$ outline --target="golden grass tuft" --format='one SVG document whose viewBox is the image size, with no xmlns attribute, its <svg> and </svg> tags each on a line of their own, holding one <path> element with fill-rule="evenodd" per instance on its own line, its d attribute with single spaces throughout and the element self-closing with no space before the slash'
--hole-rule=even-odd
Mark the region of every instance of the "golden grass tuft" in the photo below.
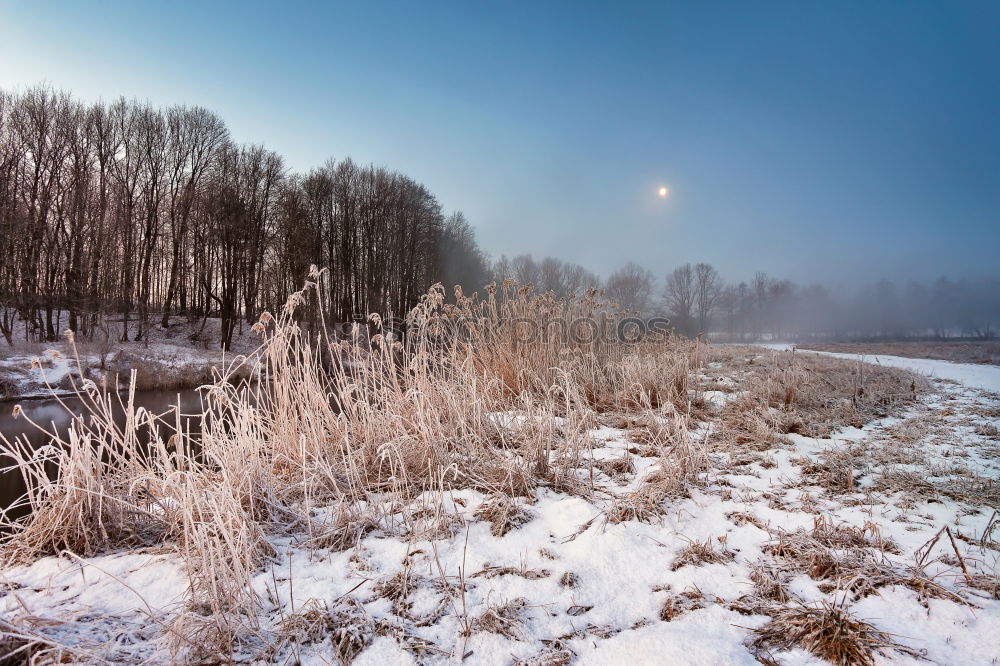
<svg viewBox="0 0 1000 666">
<path fill-rule="evenodd" d="M 491 523 L 491 532 L 493 536 L 500 537 L 528 522 L 531 518 L 531 514 L 520 505 L 515 500 L 504 494 L 495 494 L 485 500 L 475 513 L 476 517 Z"/>
<path fill-rule="evenodd" d="M 756 630 L 757 636 L 753 644 L 757 650 L 777 649 L 782 650 L 800 647 L 819 657 L 839 666 L 874 666 L 874 653 L 886 653 L 893 650 L 916 657 L 918 653 L 892 640 L 891 636 L 878 630 L 871 624 L 852 616 L 843 601 L 839 603 L 823 603 L 812 606 L 801 604 L 771 610 L 771 622 Z"/>
<path fill-rule="evenodd" d="M 513 640 L 518 640 L 524 637 L 524 625 L 526 621 L 526 615 L 527 601 L 521 597 L 503 603 L 489 605 L 485 611 L 473 621 L 472 626 L 474 630 L 497 634 Z"/>
<path fill-rule="evenodd" d="M 575 654 L 567 648 L 547 648 L 532 656 L 525 659 L 515 659 L 511 666 L 567 666 L 572 663 Z"/>
<path fill-rule="evenodd" d="M 734 554 L 721 544 L 717 544 L 710 539 L 701 542 L 691 541 L 678 555 L 671 566 L 671 570 L 675 571 L 685 566 L 717 563 L 723 564 L 734 560 Z"/>
</svg>

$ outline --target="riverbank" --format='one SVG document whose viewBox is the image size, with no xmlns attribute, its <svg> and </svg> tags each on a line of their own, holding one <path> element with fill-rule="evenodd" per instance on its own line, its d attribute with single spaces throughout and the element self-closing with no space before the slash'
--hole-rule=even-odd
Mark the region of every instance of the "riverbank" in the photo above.
<svg viewBox="0 0 1000 666">
<path fill-rule="evenodd" d="M 800 349 L 859 355 L 883 355 L 930 360 L 941 360 L 969 364 L 976 364 L 1000 366 L 1000 342 L 992 341 L 963 341 L 959 342 L 908 341 L 902 342 L 850 343 L 810 343 L 798 345 Z"/>
<path fill-rule="evenodd" d="M 517 346 L 513 326 L 523 311 L 511 306 L 511 321 L 482 329 L 491 338 L 397 359 L 390 353 L 354 357 L 368 381 L 321 383 L 290 328 L 272 338 L 269 403 L 250 407 L 224 384 L 211 391 L 217 424 L 205 444 L 206 465 L 179 454 L 103 464 L 100 480 L 87 480 L 95 461 L 76 447 L 65 461 L 72 483 L 55 484 L 17 535 L 5 544 L 0 620 L 15 648 L 64 660 L 286 663 L 426 664 L 457 660 L 467 664 L 756 663 L 864 663 L 991 663 L 1000 653 L 985 637 L 1000 632 L 999 542 L 1000 395 L 960 384 L 820 354 L 663 341 L 626 348 L 561 348 L 547 341 Z"/>
<path fill-rule="evenodd" d="M 773 350 L 802 352 L 888 367 L 900 368 L 928 378 L 948 381 L 994 393 L 1000 392 L 1000 366 L 975 363 L 962 363 L 934 358 L 918 358 L 910 356 L 898 356 L 883 354 L 852 353 L 806 349 L 791 343 L 761 343 L 759 347 Z"/>
<path fill-rule="evenodd" d="M 72 395 L 86 379 L 106 390 L 119 390 L 131 384 L 133 371 L 136 391 L 187 389 L 212 382 L 212 368 L 229 368 L 236 358 L 250 356 L 259 347 L 261 340 L 247 325 L 244 334 L 235 334 L 231 352 L 223 352 L 216 343 L 220 322 L 216 319 L 194 323 L 176 317 L 168 328 L 154 327 L 143 341 L 120 342 L 120 330 L 113 329 L 98 341 L 90 339 L 71 340 L 64 335 L 60 341 L 51 343 L 19 343 L 12 348 L 0 341 L 0 401 L 42 399 L 57 395 Z"/>
<path fill-rule="evenodd" d="M 268 663 L 436 664 L 441 663 L 539 665 L 633 663 L 720 664 L 837 664 L 807 650 L 811 634 L 846 626 L 846 634 L 830 649 L 850 648 L 880 664 L 991 663 L 1000 653 L 988 636 L 1000 630 L 996 497 L 986 480 L 998 478 L 996 442 L 970 432 L 973 423 L 996 423 L 1000 403 L 977 391 L 940 383 L 903 411 L 818 438 L 789 433 L 766 445 L 761 433 L 739 448 L 710 449 L 708 465 L 678 493 L 648 504 L 649 479 L 659 473 L 661 447 L 643 428 L 599 426 L 585 433 L 594 447 L 574 486 L 545 486 L 513 499 L 468 488 L 422 494 L 370 523 L 364 503 L 314 505 L 314 528 L 267 528 L 268 558 L 250 574 L 247 588 L 260 605 L 235 654 L 223 652 L 215 656 Z M 173 659 L 162 646 L 188 612 L 191 563 L 175 548 L 126 550 L 84 559 L 51 557 L 4 572 L 28 610 L 54 623 L 33 635 L 84 655 L 89 643 L 107 646 L 112 636 L 128 638 L 101 653 L 112 661 Z M 710 369 L 703 387 L 733 385 L 725 400 L 714 393 L 701 435 L 734 415 L 733 404 L 753 388 L 726 362 Z M 10 592 L 3 617 L 20 616 Z M 736 363 L 766 364 L 767 358 L 750 354 Z M 185 651 L 181 664 L 208 659 Z M 337 517 L 355 511 L 354 523 Z"/>
</svg>

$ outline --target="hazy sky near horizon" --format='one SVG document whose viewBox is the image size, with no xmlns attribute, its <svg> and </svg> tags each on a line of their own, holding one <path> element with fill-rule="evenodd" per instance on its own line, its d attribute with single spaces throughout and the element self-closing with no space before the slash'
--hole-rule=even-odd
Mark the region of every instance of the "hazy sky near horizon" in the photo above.
<svg viewBox="0 0 1000 666">
<path fill-rule="evenodd" d="M 44 81 L 86 100 L 134 97 L 160 105 L 197 104 L 220 112 L 238 141 L 262 143 L 284 156 L 290 168 L 304 172 L 332 157 L 389 166 L 429 186 L 447 211 L 463 210 L 489 254 L 553 254 L 606 274 L 631 258 L 661 275 L 680 262 L 711 261 L 728 278 L 745 278 L 757 269 L 801 281 L 842 282 L 998 274 L 1000 259 L 1000 2 L 495 2 L 162 2 L 0 2 L 0 88 L 17 89 Z M 672 189 L 666 201 L 656 195 L 661 184 Z"/>
</svg>

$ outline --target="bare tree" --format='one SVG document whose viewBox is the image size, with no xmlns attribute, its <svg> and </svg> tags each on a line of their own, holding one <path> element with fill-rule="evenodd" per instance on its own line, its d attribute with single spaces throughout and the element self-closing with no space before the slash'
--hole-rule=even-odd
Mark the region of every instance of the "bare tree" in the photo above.
<svg viewBox="0 0 1000 666">
<path fill-rule="evenodd" d="M 608 296 L 620 306 L 627 310 L 639 312 L 647 312 L 650 306 L 650 297 L 654 289 L 655 278 L 652 272 L 632 262 L 628 262 L 609 277 L 605 285 L 605 290 Z"/>
<path fill-rule="evenodd" d="M 685 264 L 676 268 L 666 277 L 664 291 L 664 299 L 672 318 L 675 327 L 679 332 L 689 335 L 694 334 L 694 319 L 693 314 L 696 298 L 696 287 L 695 272 L 691 264 Z"/>
<path fill-rule="evenodd" d="M 168 192 L 167 217 L 169 225 L 170 241 L 169 265 L 161 324 L 164 328 L 168 327 L 173 304 L 182 288 L 182 272 L 189 257 L 185 254 L 190 245 L 189 232 L 191 221 L 204 176 L 210 166 L 216 150 L 227 138 L 228 132 L 222 120 L 212 112 L 202 108 L 171 107 L 167 112 L 167 122 L 169 134 L 168 155 Z M 182 310 L 186 304 L 186 299 L 182 299 Z"/>
<path fill-rule="evenodd" d="M 710 320 L 723 287 L 721 279 L 715 268 L 706 263 L 698 263 L 695 267 L 695 307 L 699 332 L 707 333 L 710 325 Z"/>
<path fill-rule="evenodd" d="M 192 320 L 224 319 L 220 343 L 229 346 L 236 331 L 263 309 L 276 310 L 315 264 L 330 269 L 324 303 L 317 303 L 332 322 L 373 311 L 401 314 L 410 308 L 430 285 L 441 280 L 474 290 L 489 278 L 512 278 L 565 299 L 601 282 L 586 268 L 552 257 L 502 257 L 490 267 L 467 220 L 459 213 L 446 218 L 434 194 L 409 177 L 385 168 L 332 160 L 305 175 L 287 174 L 280 157 L 262 147 L 232 143 L 222 119 L 202 108 L 174 107 L 162 110 L 127 99 L 84 105 L 63 92 L 40 86 L 16 93 L 0 92 L 0 339 L 12 346 L 21 332 L 27 342 L 53 341 L 66 325 L 81 336 L 108 331 L 106 317 L 121 316 L 121 340 L 146 338 L 154 314 L 164 328 L 179 310 Z M 887 281 L 864 286 L 849 298 L 814 284 L 804 288 L 760 274 L 723 292 L 717 270 L 707 264 L 681 266 L 666 277 L 663 295 L 680 331 L 707 331 L 720 311 L 731 339 L 796 336 L 814 338 L 847 337 L 958 336 L 992 338 L 1000 324 L 1000 283 L 992 279 L 946 279 L 899 288 Z M 647 270 L 630 263 L 608 278 L 607 294 L 630 310 L 648 311 L 654 278 Z"/>
<path fill-rule="evenodd" d="M 412 306 L 431 283 L 441 278 L 447 261 L 480 266 L 481 277 L 462 277 L 473 281 L 485 279 L 485 260 L 466 221 L 445 231 L 440 204 L 426 188 L 401 174 L 377 167 L 362 167 L 350 161 L 332 162 L 303 178 L 286 175 L 280 157 L 262 147 L 233 145 L 220 118 L 201 108 L 174 107 L 164 111 L 126 99 L 84 107 L 67 95 L 42 86 L 17 94 L 0 93 L 0 336 L 12 345 L 15 319 L 23 321 L 26 339 L 55 340 L 68 312 L 70 325 L 79 335 L 93 329 L 97 316 L 120 314 L 122 341 L 146 337 L 151 313 L 156 312 L 163 327 L 177 308 L 203 320 L 214 313 L 224 319 L 222 344 L 229 345 L 234 330 L 264 307 L 274 309 L 303 281 L 311 263 L 331 268 L 326 308 L 340 320 L 368 311 L 401 312 Z"/>
<path fill-rule="evenodd" d="M 737 315 L 739 300 L 736 286 L 730 285 L 722 289 L 717 302 L 723 316 L 726 334 L 726 338 L 731 341 L 736 339 L 736 331 Z"/>
<path fill-rule="evenodd" d="M 539 263 L 539 283 L 540 291 L 552 292 L 561 298 L 566 296 L 567 288 L 565 281 L 564 263 L 559 259 L 552 257 L 546 257 Z"/>
<path fill-rule="evenodd" d="M 601 283 L 600 279 L 596 274 L 577 264 L 563 261 L 554 257 L 546 257 L 537 263 L 531 255 L 520 255 L 510 260 L 505 256 L 501 256 L 492 266 L 493 279 L 500 281 L 507 279 L 513 279 L 523 284 L 533 284 L 537 292 L 553 292 L 558 298 L 569 298 L 580 295 L 587 289 L 600 287 Z"/>
<path fill-rule="evenodd" d="M 769 299 L 770 288 L 772 280 L 766 273 L 758 271 L 753 275 L 750 286 L 750 294 L 752 301 L 751 319 L 752 323 L 752 334 L 754 340 L 760 340 L 763 334 Z"/>
<path fill-rule="evenodd" d="M 440 272 L 441 280 L 448 289 L 460 285 L 469 293 L 481 288 L 489 281 L 489 270 L 486 259 L 477 243 L 474 230 L 462 212 L 456 212 L 445 220 L 439 249 Z"/>
<path fill-rule="evenodd" d="M 562 278 L 564 290 L 564 296 L 569 297 L 579 296 L 589 288 L 601 288 L 601 280 L 596 274 L 588 270 L 582 266 L 574 263 L 565 263 L 562 268 L 563 276 Z"/>
<path fill-rule="evenodd" d="M 539 266 L 532 256 L 529 254 L 514 257 L 510 262 L 511 278 L 522 284 L 541 285 L 541 272 Z"/>
</svg>

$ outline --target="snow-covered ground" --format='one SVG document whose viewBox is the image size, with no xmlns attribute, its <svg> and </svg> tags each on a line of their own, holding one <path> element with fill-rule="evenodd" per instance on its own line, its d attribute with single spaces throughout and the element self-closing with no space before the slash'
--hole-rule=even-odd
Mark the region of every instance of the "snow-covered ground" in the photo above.
<svg viewBox="0 0 1000 666">
<path fill-rule="evenodd" d="M 969 387 L 994 392 L 1000 392 L 1000 366 L 981 364 L 959 363 L 945 360 L 912 358 L 889 355 L 862 355 L 801 349 L 802 353 L 820 354 L 837 358 L 856 359 L 869 363 L 905 369 L 929 377 L 954 381 Z M 753 346 L 782 351 L 794 349 L 796 345 L 788 343 L 761 343 Z"/>
<path fill-rule="evenodd" d="M 803 648 L 754 644 L 771 608 L 839 604 L 900 644 L 874 655 L 875 664 L 996 664 L 1000 659 L 1000 590 L 995 586 L 1000 549 L 996 484 L 1000 476 L 1000 396 L 983 391 L 977 374 L 969 385 L 939 382 L 905 413 L 841 431 L 824 440 L 789 434 L 766 450 L 712 453 L 710 469 L 687 497 L 669 501 L 663 516 L 649 521 L 609 522 L 608 511 L 614 500 L 635 492 L 659 460 L 644 457 L 627 431 L 605 427 L 590 431 L 595 461 L 630 461 L 630 465 L 594 467 L 593 492 L 584 496 L 540 488 L 529 501 L 517 500 L 525 518 L 503 534 L 477 512 L 487 498 L 471 489 L 447 493 L 436 515 L 395 534 L 375 529 L 346 552 L 307 548 L 306 534 L 272 538 L 278 557 L 252 581 L 262 604 L 259 634 L 279 646 L 276 660 L 325 665 L 356 657 L 352 663 L 376 665 L 459 662 L 466 664 L 758 664 L 763 657 L 787 666 L 826 663 Z M 170 661 L 160 635 L 183 603 L 187 579 L 177 556 L 164 549 L 78 560 L 68 555 L 6 570 L 0 576 L 0 619 L 34 618 L 34 630 L 61 644 L 81 645 L 111 661 Z M 336 630 L 311 634 L 316 616 L 329 618 Z M 734 393 L 716 392 L 709 401 L 718 410 Z M 931 362 L 935 370 L 954 364 Z"/>
<path fill-rule="evenodd" d="M 0 399 L 49 397 L 54 389 L 58 393 L 69 392 L 71 376 L 78 386 L 81 375 L 98 383 L 106 376 L 110 379 L 116 374 L 125 379 L 133 368 L 140 371 L 140 388 L 155 388 L 161 383 L 171 388 L 197 386 L 212 365 L 222 366 L 239 353 L 246 354 L 257 348 L 261 340 L 246 328 L 245 335 L 235 335 L 231 353 L 225 354 L 219 349 L 217 333 L 220 325 L 218 320 L 210 319 L 204 328 L 183 318 L 176 317 L 170 328 L 152 327 L 145 341 L 120 343 L 116 329 L 111 331 L 113 341 L 100 344 L 91 340 L 80 341 L 74 345 L 65 337 L 58 342 L 44 343 L 19 343 L 12 348 L 0 341 Z"/>
</svg>

